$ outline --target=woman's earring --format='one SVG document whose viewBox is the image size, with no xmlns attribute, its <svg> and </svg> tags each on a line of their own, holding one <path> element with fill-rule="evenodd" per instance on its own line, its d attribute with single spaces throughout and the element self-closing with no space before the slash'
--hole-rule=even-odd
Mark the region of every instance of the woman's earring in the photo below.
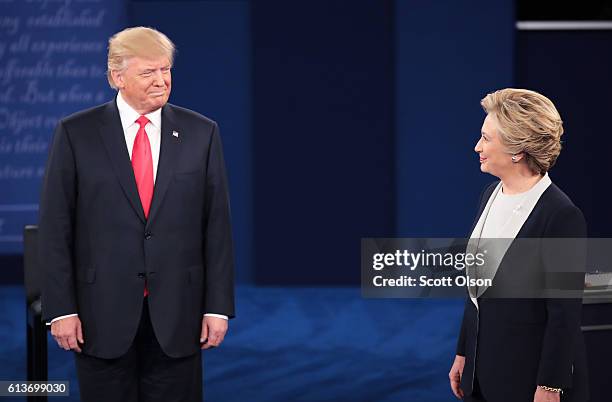
<svg viewBox="0 0 612 402">
<path fill-rule="evenodd" d="M 515 156 L 514 154 L 511 158 L 511 159 L 513 163 L 517 163 L 518 162 L 516 154 Z"/>
</svg>

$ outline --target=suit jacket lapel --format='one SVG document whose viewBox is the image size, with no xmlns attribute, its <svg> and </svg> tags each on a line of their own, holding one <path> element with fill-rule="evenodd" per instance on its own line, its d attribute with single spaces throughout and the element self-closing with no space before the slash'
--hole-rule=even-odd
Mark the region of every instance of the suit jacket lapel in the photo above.
<svg viewBox="0 0 612 402">
<path fill-rule="evenodd" d="M 108 102 L 101 119 L 101 123 L 99 133 L 105 146 L 113 168 L 118 178 L 124 193 L 136 213 L 143 223 L 146 222 L 141 202 L 139 196 L 132 166 L 131 164 L 124 133 L 115 99 Z"/>
<path fill-rule="evenodd" d="M 492 190 L 487 197 L 483 197 L 480 209 L 480 213 L 475 225 L 471 233 L 466 250 L 467 253 L 474 254 L 485 247 L 481 235 L 485 220 L 490 208 L 497 193 L 501 188 L 501 182 L 497 182 L 496 186 Z M 477 278 L 483 278 L 484 267 L 475 268 L 474 266 L 468 266 L 467 273 L 468 277 Z M 477 299 L 482 293 L 482 287 L 472 287 L 467 290 L 469 290 L 469 295 L 476 308 L 478 308 L 478 303 Z M 486 262 L 490 264 L 491 262 L 491 258 L 490 254 L 487 258 Z"/>
<path fill-rule="evenodd" d="M 487 263 L 484 270 L 485 278 L 489 278 L 493 280 L 508 251 L 515 239 L 520 235 L 532 212 L 539 203 L 542 195 L 552 183 L 547 174 L 533 187 L 528 196 L 522 203 L 519 209 L 513 211 L 508 223 L 503 227 L 494 239 L 485 239 L 483 245 L 488 252 Z M 486 216 L 491 203 L 498 191 L 501 191 L 501 182 L 492 194 L 482 214 Z M 480 296 L 490 287 L 480 287 L 478 290 L 478 296 Z M 478 221 L 477 228 L 482 229 L 480 226 L 481 220 Z"/>
<path fill-rule="evenodd" d="M 173 176 L 175 167 L 179 152 L 180 140 L 178 136 L 174 136 L 173 132 L 180 132 L 179 127 L 176 122 L 176 117 L 171 105 L 166 104 L 162 109 L 161 120 L 161 140 L 159 160 L 151 208 L 147 225 L 154 219 L 160 207 L 169 184 Z"/>
</svg>

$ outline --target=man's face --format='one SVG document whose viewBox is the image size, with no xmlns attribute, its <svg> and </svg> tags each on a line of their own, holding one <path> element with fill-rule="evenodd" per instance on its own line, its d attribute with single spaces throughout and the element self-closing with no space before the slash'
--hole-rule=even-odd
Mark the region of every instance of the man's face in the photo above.
<svg viewBox="0 0 612 402">
<path fill-rule="evenodd" d="M 170 61 L 165 57 L 153 59 L 146 59 L 138 57 L 133 57 L 128 60 L 127 68 L 121 71 L 112 71 L 112 76 L 115 83 L 126 102 L 136 110 L 139 114 L 146 114 L 158 109 L 167 103 L 171 90 L 171 68 Z"/>
</svg>

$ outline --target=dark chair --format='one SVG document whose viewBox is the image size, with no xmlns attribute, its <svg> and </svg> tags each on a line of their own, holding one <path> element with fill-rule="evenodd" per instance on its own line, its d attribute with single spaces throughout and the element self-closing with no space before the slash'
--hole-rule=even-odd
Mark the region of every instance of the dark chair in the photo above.
<svg viewBox="0 0 612 402">
<path fill-rule="evenodd" d="M 29 225 L 24 228 L 24 282 L 26 294 L 26 319 L 27 341 L 27 381 L 48 381 L 47 353 L 47 329 L 46 325 L 42 320 L 41 296 L 42 280 L 41 268 L 38 259 L 37 226 Z M 28 396 L 27 401 L 47 401 L 47 396 L 37 397 Z"/>
</svg>

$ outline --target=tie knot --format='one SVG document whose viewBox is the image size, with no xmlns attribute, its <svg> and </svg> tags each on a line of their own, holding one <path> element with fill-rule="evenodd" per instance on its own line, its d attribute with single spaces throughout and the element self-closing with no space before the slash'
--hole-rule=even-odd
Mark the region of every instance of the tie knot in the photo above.
<svg viewBox="0 0 612 402">
<path fill-rule="evenodd" d="M 149 121 L 149 120 L 146 116 L 142 115 L 135 121 L 142 127 L 140 128 L 144 128 Z"/>
</svg>

